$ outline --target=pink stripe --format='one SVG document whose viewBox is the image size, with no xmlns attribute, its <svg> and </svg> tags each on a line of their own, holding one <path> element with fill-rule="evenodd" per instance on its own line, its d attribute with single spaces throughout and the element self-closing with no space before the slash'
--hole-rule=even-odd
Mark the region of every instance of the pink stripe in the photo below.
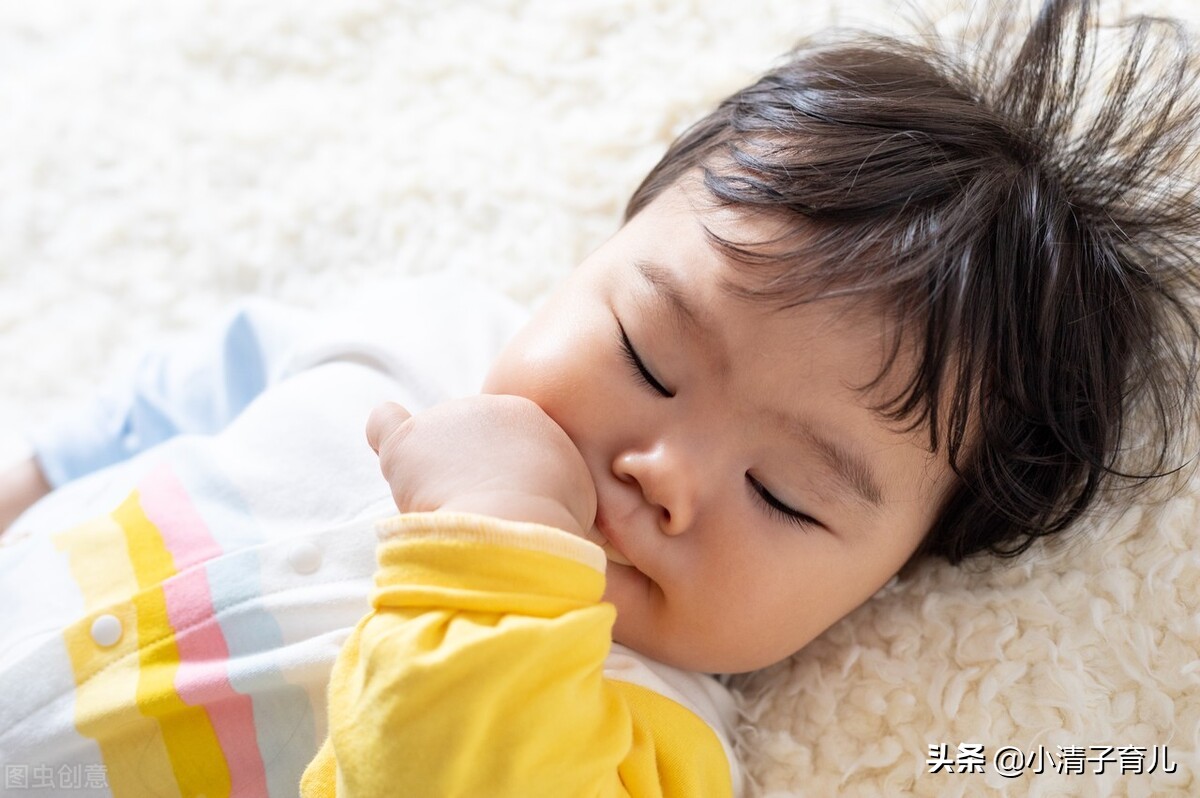
<svg viewBox="0 0 1200 798">
<path fill-rule="evenodd" d="M 188 568 L 220 554 L 221 549 L 195 510 L 182 484 L 174 474 L 164 469 L 157 469 L 139 487 L 141 505 L 146 516 L 159 531 L 174 561 L 177 573 L 163 583 L 169 622 L 174 630 L 180 661 L 174 685 L 181 699 L 191 705 L 205 707 L 226 759 L 231 779 L 231 796 L 251 798 L 268 795 L 265 770 L 258 745 L 251 698 L 236 691 L 231 685 L 228 674 L 229 648 L 214 613 L 213 599 L 204 568 Z"/>
<path fill-rule="evenodd" d="M 151 472 L 139 487 L 140 500 L 143 510 L 147 517 L 158 529 L 165 545 L 172 555 L 176 570 L 181 572 L 196 564 L 218 556 L 223 552 L 193 507 L 185 488 L 174 473 L 165 468 L 159 468 Z"/>
</svg>

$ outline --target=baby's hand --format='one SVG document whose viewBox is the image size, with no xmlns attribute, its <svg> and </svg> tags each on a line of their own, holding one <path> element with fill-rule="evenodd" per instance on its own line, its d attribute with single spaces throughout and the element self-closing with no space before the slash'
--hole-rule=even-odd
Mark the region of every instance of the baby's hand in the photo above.
<svg viewBox="0 0 1200 798">
<path fill-rule="evenodd" d="M 394 402 L 381 405 L 370 414 L 366 431 L 369 444 L 379 454 L 381 469 L 390 486 L 397 506 L 402 512 L 449 510 L 478 513 L 516 521 L 535 522 L 554 526 L 581 536 L 592 526 L 596 508 L 595 489 L 583 458 L 564 431 L 532 401 L 514 396 L 482 395 L 443 403 L 414 417 Z"/>
<path fill-rule="evenodd" d="M 17 517 L 39 499 L 49 493 L 51 489 L 36 459 L 31 458 L 0 470 L 0 534 L 2 534 Z"/>
</svg>

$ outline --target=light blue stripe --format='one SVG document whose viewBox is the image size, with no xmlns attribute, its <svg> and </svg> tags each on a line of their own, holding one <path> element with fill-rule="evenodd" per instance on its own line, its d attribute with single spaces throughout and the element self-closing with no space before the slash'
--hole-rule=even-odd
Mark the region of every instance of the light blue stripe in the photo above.
<svg viewBox="0 0 1200 798">
<path fill-rule="evenodd" d="M 261 547 L 264 540 L 237 488 L 220 478 L 218 469 L 199 455 L 174 466 L 199 515 L 222 550 L 233 552 L 210 560 L 205 564 L 216 616 L 229 648 L 229 680 L 234 690 L 251 697 L 257 739 L 271 798 L 295 797 L 300 776 L 317 749 L 314 710 L 304 687 L 288 682 L 271 652 L 282 651 L 284 643 L 281 627 L 263 602 Z"/>
</svg>

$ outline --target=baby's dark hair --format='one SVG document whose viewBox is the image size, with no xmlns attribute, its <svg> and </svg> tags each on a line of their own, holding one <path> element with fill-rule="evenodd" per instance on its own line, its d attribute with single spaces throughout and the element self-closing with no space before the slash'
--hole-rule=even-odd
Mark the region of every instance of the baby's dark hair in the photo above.
<svg viewBox="0 0 1200 798">
<path fill-rule="evenodd" d="M 876 409 L 907 429 L 927 428 L 932 451 L 944 446 L 958 481 L 917 553 L 958 561 L 979 551 L 1015 557 L 1039 538 L 1065 530 L 1109 488 L 1139 487 L 1188 463 L 1199 336 L 1194 308 L 1200 215 L 1196 177 L 1200 105 L 1193 49 L 1182 25 L 1142 16 L 1102 28 L 1090 0 L 1048 0 L 1027 31 L 1017 37 L 994 17 L 983 34 L 955 49 L 933 35 L 916 41 L 863 33 L 804 42 L 785 63 L 727 100 L 678 138 L 632 196 L 627 220 L 685 175 L 699 174 L 717 204 L 792 220 L 787 234 L 767 243 L 712 239 L 739 265 L 760 278 L 745 293 L 788 308 L 825 297 L 853 295 L 878 300 L 897 322 L 889 357 L 873 388 L 913 352 L 916 366 L 903 374 L 903 389 Z"/>
</svg>

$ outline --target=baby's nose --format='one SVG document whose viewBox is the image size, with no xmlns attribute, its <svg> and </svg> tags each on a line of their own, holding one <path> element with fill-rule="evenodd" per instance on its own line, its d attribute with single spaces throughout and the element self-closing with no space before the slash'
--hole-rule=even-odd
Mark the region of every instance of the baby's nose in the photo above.
<svg viewBox="0 0 1200 798">
<path fill-rule="evenodd" d="M 653 509 L 660 530 L 666 534 L 673 535 L 686 531 L 691 525 L 695 515 L 696 487 L 692 484 L 696 476 L 665 445 L 660 444 L 642 451 L 626 451 L 616 458 L 613 469 L 615 475 L 619 480 L 636 488 L 644 500 Z"/>
</svg>

